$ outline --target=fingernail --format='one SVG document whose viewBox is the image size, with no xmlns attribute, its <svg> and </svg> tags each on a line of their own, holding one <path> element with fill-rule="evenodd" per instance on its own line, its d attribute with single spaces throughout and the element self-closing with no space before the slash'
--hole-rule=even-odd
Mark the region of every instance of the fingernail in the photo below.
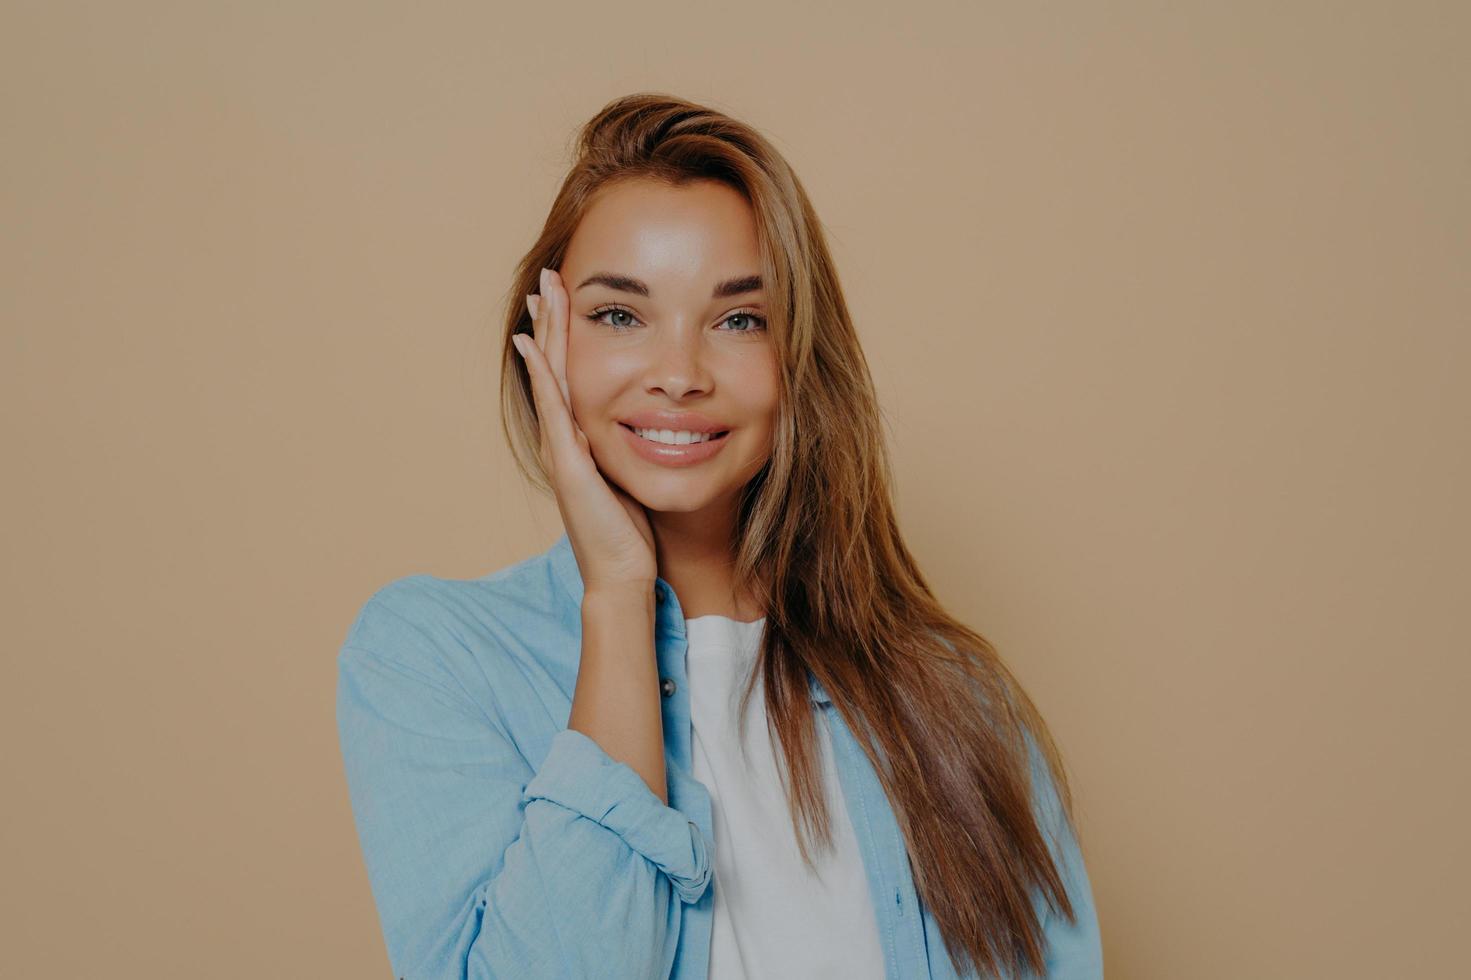
<svg viewBox="0 0 1471 980">
<path fill-rule="evenodd" d="M 512 336 L 512 342 L 518 353 L 525 357 L 525 351 L 522 345 L 522 339 L 524 335 L 519 333 Z"/>
<path fill-rule="evenodd" d="M 544 295 L 547 293 L 549 280 L 549 271 L 551 271 L 544 267 L 540 271 L 540 292 Z"/>
<path fill-rule="evenodd" d="M 526 298 L 527 308 L 532 318 L 535 319 L 539 308 L 539 301 L 540 297 L 535 294 L 527 294 Z"/>
</svg>

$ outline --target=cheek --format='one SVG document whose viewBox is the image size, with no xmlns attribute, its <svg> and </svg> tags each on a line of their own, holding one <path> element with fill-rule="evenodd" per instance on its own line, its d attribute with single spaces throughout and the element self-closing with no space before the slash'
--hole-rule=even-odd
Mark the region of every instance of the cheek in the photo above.
<svg viewBox="0 0 1471 980">
<path fill-rule="evenodd" d="M 741 383 L 742 403 L 747 407 L 743 413 L 749 438 L 748 451 L 757 456 L 769 456 L 774 446 L 775 432 L 778 421 L 779 393 L 775 378 L 762 374 L 746 376 Z"/>
<path fill-rule="evenodd" d="M 774 365 L 762 365 L 761 370 L 749 371 L 739 380 L 738 389 L 745 393 L 745 399 L 750 407 L 754 426 L 768 430 L 773 429 L 776 423 L 780 395 L 779 384 Z"/>
<path fill-rule="evenodd" d="M 577 356 L 569 349 L 566 361 L 565 372 L 573 414 L 580 422 L 597 416 L 602 405 L 606 404 L 606 374 L 598 370 L 596 363 L 584 357 Z"/>
</svg>

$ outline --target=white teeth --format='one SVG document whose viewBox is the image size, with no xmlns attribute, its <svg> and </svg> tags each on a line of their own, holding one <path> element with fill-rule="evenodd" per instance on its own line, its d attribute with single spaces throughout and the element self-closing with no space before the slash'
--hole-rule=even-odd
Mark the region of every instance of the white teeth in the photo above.
<svg viewBox="0 0 1471 980">
<path fill-rule="evenodd" d="M 680 431 L 645 429 L 634 428 L 634 432 L 642 438 L 668 445 L 684 445 L 709 441 L 714 433 L 697 433 L 686 431 Z"/>
</svg>

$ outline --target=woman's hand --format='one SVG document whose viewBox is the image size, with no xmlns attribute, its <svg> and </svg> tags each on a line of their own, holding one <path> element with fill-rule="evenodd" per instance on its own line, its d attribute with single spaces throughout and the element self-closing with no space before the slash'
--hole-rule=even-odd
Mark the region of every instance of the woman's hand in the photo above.
<svg viewBox="0 0 1471 980">
<path fill-rule="evenodd" d="M 652 588 L 658 571 L 653 533 L 644 506 L 604 478 L 590 452 L 589 441 L 573 417 L 565 370 L 569 330 L 570 300 L 556 271 L 543 269 L 539 295 L 527 294 L 527 307 L 533 319 L 534 339 L 518 333 L 511 338 L 525 361 L 531 381 L 541 436 L 540 456 L 552 482 L 558 504 L 587 592 Z"/>
</svg>

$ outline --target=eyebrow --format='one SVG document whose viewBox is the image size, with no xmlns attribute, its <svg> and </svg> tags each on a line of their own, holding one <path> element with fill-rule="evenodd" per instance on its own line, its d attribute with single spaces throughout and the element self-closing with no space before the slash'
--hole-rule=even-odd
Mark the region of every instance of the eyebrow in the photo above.
<svg viewBox="0 0 1471 980">
<path fill-rule="evenodd" d="M 601 285 L 614 290 L 632 293 L 645 297 L 650 296 L 650 290 L 645 282 L 630 276 L 606 272 L 598 272 L 587 277 L 575 288 L 574 292 L 590 285 Z M 758 291 L 764 288 L 760 274 L 732 278 L 718 283 L 712 292 L 712 299 L 728 298 Z"/>
</svg>

